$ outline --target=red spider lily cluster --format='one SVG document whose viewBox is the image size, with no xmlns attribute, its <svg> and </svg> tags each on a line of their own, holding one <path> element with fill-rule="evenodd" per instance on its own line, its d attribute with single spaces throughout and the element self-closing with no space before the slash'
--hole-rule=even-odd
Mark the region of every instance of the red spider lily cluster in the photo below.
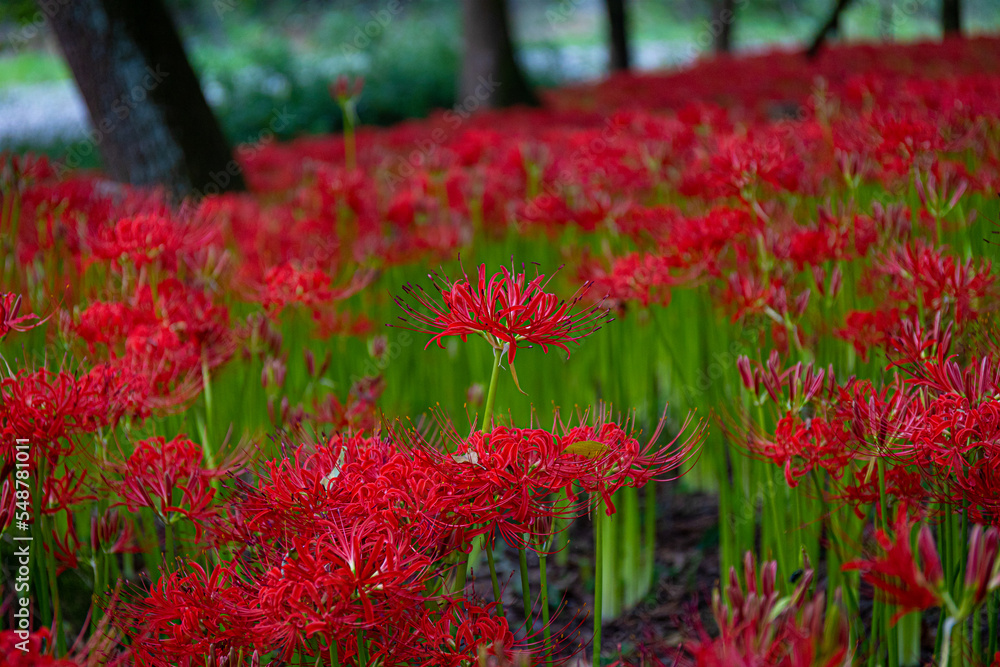
<svg viewBox="0 0 1000 667">
<path fill-rule="evenodd" d="M 997 216 L 1000 39 L 979 38 L 938 44 L 843 47 L 807 63 L 788 53 L 712 61 L 668 77 L 619 77 L 595 86 L 551 91 L 545 109 L 485 112 L 452 128 L 447 116 L 339 137 L 307 137 L 240 156 L 252 194 L 214 196 L 176 208 L 159 192 L 110 185 L 99 174 L 57 174 L 47 160 L 7 155 L 0 162 L 0 231 L 10 247 L 0 289 L 0 558 L 11 555 L 14 535 L 34 538 L 30 634 L 9 632 L 18 594 L 0 577 L 0 665 L 498 664 L 558 661 L 577 649 L 544 603 L 521 624 L 506 618 L 501 590 L 489 602 L 465 579 L 469 569 L 485 579 L 478 549 L 506 548 L 546 558 L 575 518 L 626 513 L 631 490 L 696 469 L 693 482 L 719 492 L 722 573 L 759 549 L 712 599 L 715 629 L 692 619 L 679 649 L 650 651 L 647 662 L 797 666 L 892 662 L 907 641 L 952 663 L 988 664 L 999 647 L 997 531 L 1000 526 L 1000 287 L 980 227 Z M 664 418 L 648 437 L 608 412 L 537 428 L 538 404 L 618 399 L 634 385 L 644 414 L 657 415 L 665 403 L 725 416 L 718 436 Z M 571 353 L 564 375 L 536 385 L 562 394 L 531 396 L 536 414 L 496 419 L 498 374 L 532 347 Z M 468 433 L 409 413 L 467 394 L 477 414 Z M 459 257 L 476 257 L 476 272 L 451 280 L 433 275 L 437 296 L 410 282 L 436 264 L 458 265 Z M 484 264 L 479 255 L 532 258 L 558 275 Z M 463 363 L 476 366 L 478 336 L 494 354 L 494 365 L 458 381 Z M 575 350 L 615 314 L 614 330 Z M 413 163 L 413 149 L 433 136 L 435 149 Z M 75 597 L 101 601 L 77 619 Z M 411 330 L 429 336 L 423 351 L 410 348 Z M 935 608 L 913 632 L 908 619 Z M 17 439 L 31 443 L 23 466 Z"/>
<path fill-rule="evenodd" d="M 157 659 L 202 664 L 207 656 L 261 655 L 325 657 L 334 651 L 342 662 L 357 660 L 359 630 L 364 633 L 368 655 L 387 664 L 407 664 L 411 659 L 458 665 L 476 661 L 482 656 L 542 651 L 538 636 L 517 640 L 505 621 L 490 612 L 493 606 L 466 598 L 463 591 L 447 592 L 456 566 L 449 556 L 478 536 L 497 530 L 505 535 L 551 533 L 552 519 L 572 517 L 587 508 L 556 506 L 547 500 L 554 491 L 580 480 L 595 486 L 628 483 L 633 467 L 653 476 L 675 467 L 687 449 L 653 468 L 625 452 L 618 442 L 629 437 L 605 428 L 597 435 L 609 454 L 591 457 L 572 453 L 580 433 L 559 437 L 542 430 L 497 428 L 488 438 L 477 432 L 449 456 L 428 445 L 400 446 L 391 435 L 335 437 L 323 443 L 297 446 L 287 458 L 267 463 L 255 486 L 240 484 L 240 498 L 228 511 L 230 522 L 212 538 L 237 545 L 233 560 L 208 571 L 194 561 L 158 582 L 150 592 L 134 591 L 115 616 L 122 633 L 130 638 L 136 664 L 157 664 Z M 140 495 L 126 503 L 141 503 L 156 495 L 139 480 L 119 482 Z M 156 463 L 141 464 L 145 475 L 160 482 Z"/>
</svg>

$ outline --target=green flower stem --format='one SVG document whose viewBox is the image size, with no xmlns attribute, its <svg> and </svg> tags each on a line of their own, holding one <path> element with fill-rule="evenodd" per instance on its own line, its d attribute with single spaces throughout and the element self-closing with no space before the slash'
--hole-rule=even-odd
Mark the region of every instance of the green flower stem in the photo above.
<svg viewBox="0 0 1000 667">
<path fill-rule="evenodd" d="M 952 631 L 958 621 L 953 617 L 949 616 L 944 620 L 943 625 L 941 648 L 940 654 L 941 658 L 938 664 L 942 667 L 950 667 L 951 663 Z M 958 660 L 956 664 L 962 664 Z"/>
<path fill-rule="evenodd" d="M 621 572 L 625 581 L 624 590 L 624 601 L 627 608 L 634 606 L 645 593 L 640 557 L 641 516 L 639 511 L 638 490 L 634 487 L 627 487 L 623 490 L 624 502 L 623 507 L 622 546 L 624 567 Z"/>
<path fill-rule="evenodd" d="M 344 133 L 345 165 L 348 171 L 353 171 L 356 167 L 357 162 L 356 135 L 355 131 L 356 119 L 355 101 L 352 99 L 341 103 L 344 121 Z"/>
<path fill-rule="evenodd" d="M 540 591 L 540 600 L 543 628 L 543 643 L 545 654 L 545 661 L 546 667 L 551 667 L 552 663 L 551 650 L 551 636 L 548 593 L 547 580 L 547 556 L 545 552 L 548 545 L 543 544 L 539 553 Z"/>
<path fill-rule="evenodd" d="M 49 623 L 52 619 L 52 609 L 49 591 L 48 569 L 45 565 L 45 561 L 49 560 L 45 548 L 41 548 L 34 552 L 38 555 L 32 559 L 37 570 L 37 582 L 38 600 L 40 615 L 44 623 Z M 45 472 L 44 461 L 40 461 L 36 469 L 36 476 L 31 498 L 32 502 L 33 516 L 31 526 L 33 545 L 42 545 L 46 543 L 46 537 L 42 526 L 41 499 L 44 487 L 41 481 Z"/>
<path fill-rule="evenodd" d="M 593 623 L 592 665 L 596 667 L 600 665 L 603 596 L 603 573 L 604 567 L 603 558 L 602 529 L 603 523 L 601 514 L 603 510 L 603 502 L 599 500 L 596 505 L 594 512 L 593 526 L 595 542 L 595 555 Z"/>
<path fill-rule="evenodd" d="M 356 635 L 358 654 L 358 663 L 359 667 L 364 667 L 368 665 L 370 661 L 369 659 L 368 648 L 364 638 L 364 634 L 362 630 L 357 630 Z"/>
<path fill-rule="evenodd" d="M 975 608 L 972 614 L 972 625 L 971 629 L 972 635 L 972 654 L 974 658 L 979 660 L 984 664 L 988 664 L 987 656 L 983 652 L 981 626 L 981 617 L 980 608 Z"/>
<path fill-rule="evenodd" d="M 620 561 L 618 550 L 620 539 L 618 522 L 614 521 L 614 517 L 602 512 L 601 542 L 603 553 L 602 569 L 604 580 L 602 593 L 604 606 L 601 612 L 602 618 L 612 619 L 618 616 L 621 610 L 621 590 L 619 573 L 617 567 Z M 620 498 L 614 502 L 620 502 Z"/>
<path fill-rule="evenodd" d="M 52 611 L 53 624 L 55 635 L 55 656 L 65 656 L 67 649 L 65 631 L 63 627 L 62 618 L 60 596 L 58 585 L 58 579 L 56 571 L 56 565 L 54 557 L 49 557 L 45 559 L 45 564 L 47 568 L 47 574 L 51 589 Z"/>
<path fill-rule="evenodd" d="M 888 655 L 888 665 L 899 665 L 897 652 L 899 647 L 898 628 L 892 625 L 892 606 L 884 603 L 881 607 L 881 621 L 884 625 L 883 633 Z M 886 489 L 885 475 L 886 471 L 885 458 L 879 452 L 878 459 L 878 471 L 882 529 L 888 534 L 890 522 L 889 516 L 890 512 Z"/>
<path fill-rule="evenodd" d="M 522 599 L 527 630 L 528 635 L 533 634 L 533 624 L 531 616 L 532 607 L 528 574 L 527 553 L 526 548 L 522 546 L 518 549 L 519 555 L 519 562 L 522 592 Z"/>
<path fill-rule="evenodd" d="M 169 572 L 173 567 L 175 559 L 175 549 L 173 528 L 170 521 L 169 512 L 164 518 L 165 550 L 164 554 L 166 559 L 165 572 Z"/>
<path fill-rule="evenodd" d="M 468 559 L 461 557 L 465 555 L 459 552 L 461 554 L 455 567 L 456 567 L 455 579 L 452 586 L 452 592 L 460 595 L 464 594 L 467 580 L 467 572 L 469 568 Z M 470 550 L 469 558 L 472 555 Z"/>
<path fill-rule="evenodd" d="M 338 646 L 336 641 L 330 640 L 329 651 L 330 663 L 331 667 L 340 667 L 339 657 L 338 652 Z"/>
<path fill-rule="evenodd" d="M 501 618 L 505 618 L 505 614 L 502 601 L 501 591 L 497 577 L 495 564 L 492 546 L 489 540 L 485 540 L 485 547 L 494 595 L 494 598 L 497 604 L 497 613 Z"/>
<path fill-rule="evenodd" d="M 644 525 L 644 552 L 643 587 L 647 592 L 653 587 L 656 541 L 657 514 L 656 499 L 656 482 L 651 482 L 646 483 L 645 490 Z"/>
<path fill-rule="evenodd" d="M 501 359 L 502 359 L 502 350 L 494 349 L 494 359 L 490 382 L 484 411 L 483 422 L 481 429 L 482 433 L 490 433 L 492 429 L 493 414 L 497 387 L 498 383 Z"/>
<path fill-rule="evenodd" d="M 998 630 L 1000 630 L 1000 618 L 998 618 L 998 611 L 1000 611 L 1000 591 L 995 591 L 988 597 L 988 635 L 987 656 L 995 655 L 1000 645 L 998 645 Z"/>
</svg>

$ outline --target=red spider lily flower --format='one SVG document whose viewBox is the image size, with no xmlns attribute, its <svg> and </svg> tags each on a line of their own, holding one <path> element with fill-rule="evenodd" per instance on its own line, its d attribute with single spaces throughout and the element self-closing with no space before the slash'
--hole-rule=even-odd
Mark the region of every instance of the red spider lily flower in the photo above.
<svg viewBox="0 0 1000 667">
<path fill-rule="evenodd" d="M 53 656 L 55 645 L 50 632 L 47 628 L 41 628 L 35 632 L 31 632 L 26 638 L 19 633 L 12 630 L 0 631 L 0 667 L 79 667 L 79 663 L 71 659 L 65 658 L 58 659 Z"/>
<path fill-rule="evenodd" d="M 16 507 L 15 496 L 12 481 L 11 479 L 5 479 L 0 487 L 0 535 L 2 535 L 13 521 L 16 514 Z M 6 472 L 2 477 L 7 477 Z"/>
<path fill-rule="evenodd" d="M 673 440 L 665 444 L 657 443 L 666 423 L 665 415 L 661 420 L 645 445 L 641 445 L 632 433 L 631 417 L 620 424 L 611 420 L 610 409 L 600 409 L 592 425 L 583 425 L 571 428 L 563 425 L 564 436 L 559 439 L 564 453 L 575 459 L 592 459 L 589 474 L 581 475 L 577 481 L 585 491 L 599 493 L 605 502 L 607 514 L 611 516 L 616 510 L 611 498 L 613 494 L 623 487 L 641 487 L 650 481 L 670 481 L 682 476 L 686 465 L 696 458 L 700 451 L 700 444 L 706 433 L 704 422 L 694 423 L 693 414 L 688 414 Z M 572 493 L 572 486 L 566 486 L 567 491 Z M 586 414 L 581 421 L 586 421 Z"/>
<path fill-rule="evenodd" d="M 233 566 L 218 566 L 209 573 L 192 560 L 187 566 L 154 583 L 148 592 L 126 591 L 119 602 L 110 609 L 114 626 L 130 640 L 132 657 L 136 665 L 152 667 L 167 664 L 209 665 L 209 655 L 226 654 L 230 648 L 243 649 L 245 656 L 264 646 L 257 631 L 263 618 L 252 592 L 235 573 Z"/>
<path fill-rule="evenodd" d="M 91 520 L 91 551 L 96 554 L 100 550 L 107 554 L 128 553 L 139 553 L 143 550 L 136 542 L 132 522 L 115 509 L 105 511 L 99 519 L 95 513 Z"/>
<path fill-rule="evenodd" d="M 60 457 L 68 456 L 75 449 L 74 438 L 117 422 L 123 411 L 114 392 L 108 390 L 108 384 L 90 374 L 78 378 L 66 371 L 54 372 L 44 369 L 33 371 L 25 369 L 13 376 L 0 380 L 0 422 L 8 429 L 33 443 L 31 464 L 36 466 L 41 459 L 54 466 Z M 13 461 L 13 453 L 6 450 L 13 447 L 13 437 L 0 443 L 0 461 Z"/>
<path fill-rule="evenodd" d="M 571 488 L 575 481 L 599 476 L 595 460 L 567 454 L 565 445 L 550 432 L 540 429 L 523 429 L 499 426 L 489 434 L 475 432 L 459 444 L 454 454 L 431 454 L 446 477 L 456 497 L 439 519 L 445 524 L 467 527 L 473 531 L 484 532 L 491 541 L 498 531 L 508 543 L 519 547 L 532 544 L 530 536 L 547 534 L 555 517 L 570 518 L 582 512 L 580 506 L 563 507 L 551 499 L 551 494 L 562 488 Z"/>
<path fill-rule="evenodd" d="M 75 506 L 87 500 L 95 500 L 97 496 L 87 493 L 84 486 L 87 474 L 87 470 L 76 470 L 68 467 L 61 475 L 54 472 L 47 474 L 43 486 L 44 500 L 42 510 L 44 514 L 53 514 L 64 510 L 69 518 Z"/>
<path fill-rule="evenodd" d="M 108 487 L 124 499 L 115 505 L 126 505 L 130 511 L 136 511 L 141 507 L 149 507 L 165 520 L 170 520 L 170 513 L 175 512 L 194 522 L 199 538 L 203 524 L 213 521 L 219 512 L 211 482 L 241 467 L 239 457 L 234 457 L 215 470 L 202 468 L 203 453 L 200 447 L 181 435 L 167 442 L 161 435 L 137 443 L 132 454 L 124 463 L 112 466 L 117 478 L 104 477 Z"/>
<path fill-rule="evenodd" d="M 872 268 L 872 274 L 883 279 L 887 301 L 915 308 L 921 306 L 934 314 L 941 313 L 952 316 L 958 325 L 977 318 L 996 297 L 996 277 L 991 273 L 991 262 L 976 262 L 971 259 L 964 261 L 948 253 L 947 248 L 932 246 L 921 240 L 904 245 L 897 245 L 878 256 Z"/>
<path fill-rule="evenodd" d="M 718 590 L 713 593 L 712 613 L 719 630 L 719 637 L 709 637 L 699 615 L 692 618 L 697 637 L 683 643 L 681 649 L 693 665 L 713 667 L 761 667 L 765 666 L 800 667 L 819 665 L 825 667 L 848 667 L 853 657 L 846 617 L 835 611 L 827 616 L 825 595 L 821 593 L 810 598 L 809 590 L 813 575 L 808 563 L 793 592 L 787 597 L 782 597 L 776 588 L 777 563 L 770 561 L 760 571 L 749 552 L 744 561 L 744 584 L 740 582 L 735 568 L 731 568 L 725 603 Z M 683 660 L 679 664 L 690 664 Z"/>
<path fill-rule="evenodd" d="M 544 290 L 548 283 L 543 273 L 528 281 L 525 273 L 515 273 L 504 267 L 487 282 L 486 267 L 484 263 L 479 267 L 478 282 L 474 285 L 466 274 L 462 279 L 441 285 L 431 276 L 444 301 L 443 305 L 436 302 L 419 286 L 405 285 L 403 290 L 431 314 L 421 313 L 399 297 L 394 300 L 413 318 L 400 317 L 406 328 L 422 333 L 434 334 L 424 349 L 435 342 L 443 348 L 441 339 L 446 336 L 459 336 L 464 342 L 469 334 L 481 334 L 495 350 L 506 352 L 508 363 L 513 363 L 519 343 L 527 342 L 537 344 L 547 353 L 549 346 L 556 346 L 569 354 L 568 343 L 575 343 L 598 330 L 600 321 L 610 322 L 609 311 L 599 303 L 572 313 L 591 285 L 586 282 L 568 303 Z"/>
<path fill-rule="evenodd" d="M 882 553 L 872 558 L 851 561 L 841 566 L 844 571 L 856 570 L 861 572 L 864 579 L 872 583 L 889 603 L 899 606 L 899 610 L 892 619 L 893 623 L 907 613 L 939 606 L 943 603 L 943 572 L 940 559 L 929 528 L 922 526 L 917 541 L 920 564 L 916 562 L 911 545 L 911 523 L 904 508 L 900 508 L 896 519 L 893 537 L 881 530 L 875 535 Z"/>
<path fill-rule="evenodd" d="M 260 630 L 277 642 L 283 655 L 290 657 L 293 652 L 305 648 L 310 638 L 321 637 L 325 644 L 347 641 L 358 631 L 396 626 L 412 609 L 421 607 L 425 601 L 425 583 L 433 572 L 431 557 L 413 549 L 404 531 L 394 530 L 375 517 L 347 521 L 334 518 L 324 521 L 313 534 L 305 536 L 292 535 L 287 550 L 260 579 L 258 597 L 261 611 L 267 620 L 261 623 Z"/>
<path fill-rule="evenodd" d="M 147 213 L 120 218 L 111 225 L 103 227 L 88 240 L 94 257 L 111 261 L 114 266 L 120 269 L 124 259 L 128 259 L 137 269 L 155 263 L 167 270 L 176 271 L 178 255 L 183 252 L 193 253 L 204 247 L 221 244 L 217 225 L 211 224 L 194 226 L 175 219 L 167 211 L 154 213 Z"/>
<path fill-rule="evenodd" d="M 14 293 L 0 293 L 0 340 L 4 339 L 11 331 L 24 332 L 38 326 L 44 321 L 38 315 L 31 313 L 23 315 L 19 315 L 23 297 Z"/>
<path fill-rule="evenodd" d="M 759 400 L 763 397 L 762 388 L 774 403 L 784 410 L 797 412 L 807 404 L 816 403 L 821 405 L 830 403 L 836 395 L 839 387 L 831 364 L 827 369 L 817 368 L 810 364 L 798 364 L 782 370 L 780 356 L 776 350 L 772 350 L 766 363 L 761 364 L 744 356 L 738 357 L 736 365 L 744 386 Z"/>
<path fill-rule="evenodd" d="M 490 660 L 499 660 L 498 664 L 507 664 L 511 656 L 519 656 L 528 664 L 527 657 L 534 652 L 527 640 L 517 640 L 508 625 L 507 620 L 491 613 L 493 605 L 482 607 L 465 600 L 445 600 L 441 612 L 431 615 L 418 615 L 415 627 L 404 629 L 406 633 L 414 632 L 423 639 L 419 645 L 415 646 L 408 642 L 383 645 L 379 654 L 394 658 L 385 664 L 407 664 L 411 661 L 422 661 L 442 667 L 458 667 L 475 664 L 493 664 Z M 386 639 L 394 639 L 390 634 Z"/>
<path fill-rule="evenodd" d="M 972 610 L 978 609 L 986 600 L 987 594 L 1000 588 L 1000 531 L 995 527 L 985 528 L 977 524 L 972 530 L 969 540 L 969 550 L 965 573 L 965 591 L 962 606 Z"/>
<path fill-rule="evenodd" d="M 338 287 L 333 287 L 333 276 L 318 268 L 306 269 L 288 262 L 267 269 L 259 285 L 253 285 L 246 289 L 249 298 L 262 304 L 272 319 L 290 304 L 300 303 L 312 310 L 315 319 L 320 319 L 320 308 L 348 298 L 369 285 L 375 274 L 370 271 L 359 271 L 352 275 L 347 283 Z"/>
<path fill-rule="evenodd" d="M 51 543 L 45 545 L 46 551 L 51 553 L 58 564 L 57 574 L 70 570 L 76 570 L 79 565 L 79 557 L 82 545 L 76 533 L 75 523 L 71 517 L 61 538 L 57 530 L 53 529 Z"/>
<path fill-rule="evenodd" d="M 821 417 L 802 419 L 798 412 L 788 411 L 777 423 L 773 437 L 751 433 L 748 444 L 751 454 L 760 458 L 766 459 L 783 468 L 786 482 L 792 488 L 797 486 L 801 478 L 818 468 L 826 471 L 834 478 L 839 478 L 855 456 L 849 440 L 843 436 L 843 431 Z"/>
</svg>

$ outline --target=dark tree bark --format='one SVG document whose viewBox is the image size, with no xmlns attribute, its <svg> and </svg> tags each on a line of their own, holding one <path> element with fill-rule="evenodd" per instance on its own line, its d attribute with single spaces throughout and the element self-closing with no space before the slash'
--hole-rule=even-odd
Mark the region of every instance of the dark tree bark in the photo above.
<svg viewBox="0 0 1000 667">
<path fill-rule="evenodd" d="M 217 121 L 206 102 L 196 76 L 186 58 L 180 38 L 162 0 L 72 0 L 51 13 L 48 17 L 88 108 L 94 128 L 90 141 L 100 150 L 107 172 L 115 180 L 141 186 L 162 185 L 176 198 L 245 188 L 243 176 Z"/>
<path fill-rule="evenodd" d="M 462 0 L 462 13 L 464 52 L 459 84 L 460 99 L 459 105 L 467 112 L 479 107 L 494 108 L 516 105 L 538 106 L 540 101 L 528 82 L 515 58 L 506 0 Z"/>
<path fill-rule="evenodd" d="M 961 0 L 942 0 L 942 24 L 944 32 L 946 36 L 961 36 Z"/>
<path fill-rule="evenodd" d="M 827 20 L 816 34 L 806 52 L 806 55 L 810 58 L 816 57 L 822 48 L 829 33 L 838 31 L 841 17 L 844 10 L 851 4 L 852 0 L 837 0 L 836 5 Z"/>
<path fill-rule="evenodd" d="M 715 40 L 715 51 L 718 53 L 730 53 L 732 49 L 732 43 L 733 25 L 735 21 L 735 0 L 721 0 L 719 8 L 719 12 L 712 26 L 713 31 L 716 35 Z"/>
<path fill-rule="evenodd" d="M 626 8 L 626 0 L 605 0 L 608 19 L 610 55 L 610 70 L 615 71 L 627 71 L 631 64 L 629 50 L 628 27 L 628 20 Z"/>
</svg>

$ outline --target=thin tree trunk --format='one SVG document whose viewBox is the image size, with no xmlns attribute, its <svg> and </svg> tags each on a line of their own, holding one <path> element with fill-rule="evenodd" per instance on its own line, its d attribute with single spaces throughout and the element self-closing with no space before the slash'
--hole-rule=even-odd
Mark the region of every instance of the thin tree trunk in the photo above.
<svg viewBox="0 0 1000 667">
<path fill-rule="evenodd" d="M 829 33 L 839 31 L 840 18 L 844 10 L 851 4 L 852 0 L 838 0 L 831 14 L 815 36 L 805 54 L 810 58 L 816 57 L 822 48 Z"/>
<path fill-rule="evenodd" d="M 538 106 L 540 101 L 528 82 L 515 58 L 509 23 L 507 4 L 505 0 L 462 0 L 462 11 L 464 50 L 459 86 L 460 97 L 459 106 L 464 112 L 471 112 L 478 108 L 496 108 L 514 105 Z"/>
<path fill-rule="evenodd" d="M 946 36 L 961 36 L 961 0 L 943 0 L 942 5 L 942 24 L 944 32 Z"/>
<path fill-rule="evenodd" d="M 627 71 L 631 66 L 629 50 L 628 27 L 628 20 L 626 8 L 626 0 L 605 0 L 608 18 L 610 55 L 610 70 L 615 71 Z"/>
<path fill-rule="evenodd" d="M 240 168 L 214 116 L 206 102 L 196 76 L 187 59 L 180 39 L 162 0 L 73 0 L 50 14 L 49 19 L 88 108 L 93 127 L 88 143 L 100 150 L 106 170 L 114 180 L 142 186 L 163 185 L 175 198 L 246 189 Z"/>
<path fill-rule="evenodd" d="M 713 32 L 716 36 L 715 41 L 715 49 L 717 53 L 730 53 L 732 49 L 732 43 L 733 25 L 735 21 L 735 0 L 722 0 L 720 4 L 719 12 L 712 26 Z"/>
</svg>

